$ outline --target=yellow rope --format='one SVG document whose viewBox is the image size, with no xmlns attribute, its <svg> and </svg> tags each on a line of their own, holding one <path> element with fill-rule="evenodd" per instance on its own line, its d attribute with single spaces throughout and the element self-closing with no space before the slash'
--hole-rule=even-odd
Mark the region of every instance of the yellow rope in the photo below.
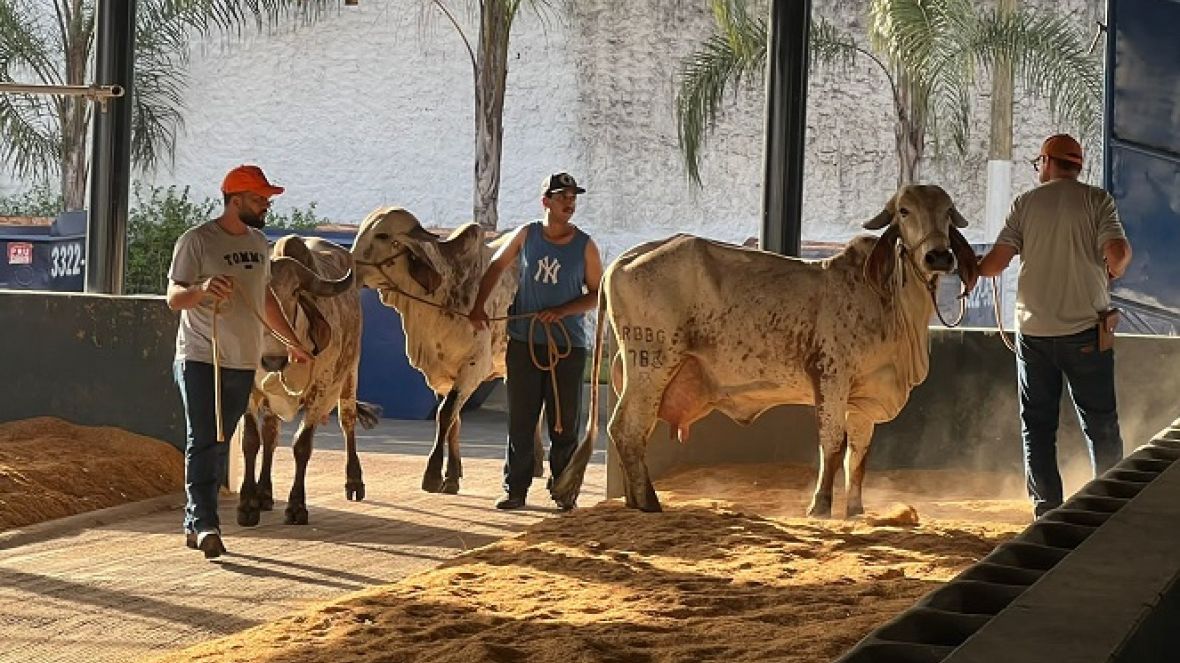
<svg viewBox="0 0 1180 663">
<path fill-rule="evenodd" d="M 218 318 L 220 314 L 220 300 L 216 300 L 214 306 L 212 324 L 212 348 L 214 373 L 216 435 L 216 441 L 220 443 L 226 442 L 223 427 L 221 373 L 220 368 L 219 349 Z"/>
</svg>

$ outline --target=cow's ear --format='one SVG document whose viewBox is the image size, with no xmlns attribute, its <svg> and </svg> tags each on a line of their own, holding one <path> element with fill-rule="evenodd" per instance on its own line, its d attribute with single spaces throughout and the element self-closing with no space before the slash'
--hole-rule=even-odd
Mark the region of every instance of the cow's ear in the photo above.
<svg viewBox="0 0 1180 663">
<path fill-rule="evenodd" d="M 434 267 L 432 262 L 420 248 L 407 244 L 410 249 L 409 264 L 409 273 L 411 277 L 428 295 L 432 295 L 442 284 L 442 276 Z"/>
<path fill-rule="evenodd" d="M 862 224 L 863 228 L 869 230 L 875 230 L 883 228 L 891 222 L 895 214 L 897 195 L 893 195 L 886 204 L 882 211 L 872 218 Z"/>
<path fill-rule="evenodd" d="M 332 341 L 332 331 L 331 326 L 322 314 L 316 305 L 313 297 L 300 292 L 299 299 L 299 305 L 309 321 L 309 328 L 308 333 L 313 345 L 311 349 L 313 355 L 317 355 L 328 347 Z"/>
<path fill-rule="evenodd" d="M 965 292 L 970 292 L 974 287 L 980 274 L 978 260 L 974 250 L 956 227 L 952 226 L 950 230 L 950 242 L 951 248 L 956 258 L 958 274 L 965 287 Z"/>
<path fill-rule="evenodd" d="M 884 296 L 892 293 L 892 284 L 896 262 L 895 244 L 899 236 L 897 225 L 893 224 L 878 238 L 870 254 L 864 264 L 864 274 L 868 283 L 875 291 Z"/>
</svg>

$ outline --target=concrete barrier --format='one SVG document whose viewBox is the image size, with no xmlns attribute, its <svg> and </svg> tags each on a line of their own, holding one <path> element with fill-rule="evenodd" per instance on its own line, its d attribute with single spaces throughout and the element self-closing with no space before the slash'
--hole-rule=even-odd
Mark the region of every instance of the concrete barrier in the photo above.
<svg viewBox="0 0 1180 663">
<path fill-rule="evenodd" d="M 80 425 L 112 426 L 160 439 L 183 449 L 185 429 L 181 402 L 171 374 L 178 315 L 169 310 L 161 297 L 118 297 L 72 293 L 0 291 L 0 379 L 0 422 L 40 416 L 55 416 Z"/>
<path fill-rule="evenodd" d="M 1015 359 L 994 330 L 933 328 L 930 337 L 931 367 L 927 380 L 912 391 L 909 402 L 896 419 L 875 429 L 869 460 L 869 468 L 954 468 L 1019 472 L 1022 465 Z M 767 412 L 749 426 L 742 426 L 715 411 L 695 425 L 687 445 L 674 440 L 666 424 L 660 421 L 648 444 L 646 460 L 654 479 L 676 466 L 705 466 L 718 463 L 769 462 L 816 463 L 818 456 L 818 438 L 812 407 L 780 406 Z M 1116 340 L 1116 375 L 1123 441 L 1145 440 L 1174 417 L 1175 395 L 1180 389 L 1180 338 L 1125 335 Z M 1062 467 L 1087 453 L 1068 394 L 1063 394 L 1058 448 Z M 615 461 L 608 462 L 608 496 L 622 496 L 621 471 Z"/>
<path fill-rule="evenodd" d="M 868 635 L 836 663 L 1042 663 L 1049 660 L 1076 663 L 1150 663 L 1174 661 L 1180 633 L 1175 628 L 1180 618 L 1180 486 L 1180 424 L 1178 420 L 1020 534 L 889 622 Z"/>
</svg>

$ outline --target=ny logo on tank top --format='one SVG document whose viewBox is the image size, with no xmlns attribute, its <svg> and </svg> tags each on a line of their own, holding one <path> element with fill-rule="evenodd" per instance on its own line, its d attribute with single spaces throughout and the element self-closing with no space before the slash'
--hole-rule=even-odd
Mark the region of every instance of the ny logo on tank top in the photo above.
<svg viewBox="0 0 1180 663">
<path fill-rule="evenodd" d="M 558 284 L 558 272 L 561 266 L 558 260 L 549 256 L 545 256 L 538 261 L 538 268 L 534 280 L 543 283 Z"/>
</svg>

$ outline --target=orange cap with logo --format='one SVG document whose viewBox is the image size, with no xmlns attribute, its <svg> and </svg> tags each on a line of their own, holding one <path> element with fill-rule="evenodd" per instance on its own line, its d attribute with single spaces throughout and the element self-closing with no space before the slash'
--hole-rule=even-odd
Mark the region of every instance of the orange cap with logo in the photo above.
<svg viewBox="0 0 1180 663">
<path fill-rule="evenodd" d="M 1079 166 L 1083 165 L 1083 154 L 1081 145 L 1072 137 L 1067 134 L 1056 134 L 1046 139 L 1039 154 L 1075 164 Z"/>
<path fill-rule="evenodd" d="M 241 165 L 229 171 L 224 179 L 221 187 L 223 194 L 230 194 L 246 192 L 250 192 L 267 198 L 281 194 L 286 190 L 282 187 L 273 185 L 267 179 L 259 167 L 252 165 Z"/>
</svg>

